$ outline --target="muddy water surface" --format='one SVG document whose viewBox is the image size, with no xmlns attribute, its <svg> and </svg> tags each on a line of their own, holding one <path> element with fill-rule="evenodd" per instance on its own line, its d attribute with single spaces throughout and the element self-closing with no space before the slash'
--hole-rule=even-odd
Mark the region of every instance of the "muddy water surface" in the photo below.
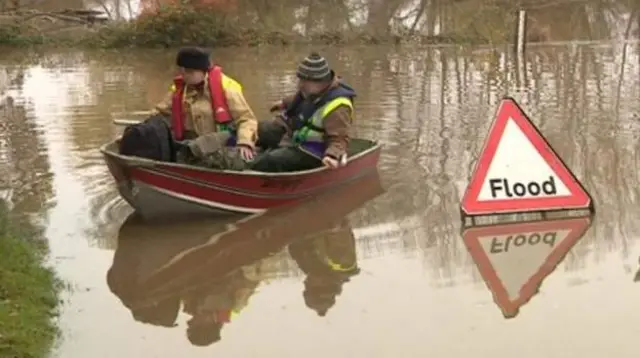
<svg viewBox="0 0 640 358">
<path fill-rule="evenodd" d="M 472 354 L 483 357 L 599 357 L 604 354 L 635 358 L 640 284 L 633 281 L 639 268 L 638 171 L 637 143 L 640 132 L 639 45 L 608 44 L 532 46 L 522 70 L 500 49 L 362 47 L 324 50 L 334 67 L 359 91 L 357 135 L 377 137 L 384 145 L 379 178 L 368 178 L 345 193 L 337 192 L 300 207 L 237 222 L 232 219 L 148 226 L 129 216 L 132 210 L 118 196 L 97 148 L 120 131 L 110 122 L 124 113 L 143 110 L 162 97 L 170 79 L 172 54 L 163 52 L 13 54 L 2 59 L 2 191 L 19 208 L 43 219 L 52 251 L 52 262 L 70 286 L 60 319 L 63 332 L 54 357 L 206 357 L 223 355 L 227 357 L 454 357 Z M 530 225 L 501 226 L 490 231 L 470 230 L 461 235 L 458 204 L 499 99 L 506 93 L 517 99 L 595 198 L 598 214 L 593 221 L 577 219 Z M 296 62 L 307 50 L 261 49 L 215 52 L 225 71 L 242 82 L 251 104 L 260 116 L 267 116 L 268 104 L 292 89 Z"/>
</svg>

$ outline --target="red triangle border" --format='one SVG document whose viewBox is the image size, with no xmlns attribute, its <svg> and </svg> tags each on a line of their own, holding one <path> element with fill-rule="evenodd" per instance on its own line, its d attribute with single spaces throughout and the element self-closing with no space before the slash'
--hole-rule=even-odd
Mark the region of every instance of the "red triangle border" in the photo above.
<svg viewBox="0 0 640 358">
<path fill-rule="evenodd" d="M 591 217 L 584 217 L 538 222 L 514 223 L 503 225 L 480 227 L 475 227 L 465 230 L 462 235 L 466 247 L 477 267 L 479 272 L 493 296 L 495 304 L 499 306 L 505 318 L 514 318 L 519 313 L 519 309 L 530 301 L 538 292 L 544 280 L 553 272 L 579 240 L 583 238 L 590 227 L 592 222 Z M 480 237 L 493 236 L 531 232 L 554 231 L 570 230 L 566 238 L 555 248 L 551 252 L 535 273 L 520 288 L 518 298 L 511 300 L 507 291 L 479 240 Z"/>
<path fill-rule="evenodd" d="M 476 164 L 472 178 L 461 203 L 461 210 L 468 216 L 556 210 L 581 209 L 591 208 L 592 204 L 591 196 L 564 163 L 514 99 L 507 97 L 501 101 L 494 121 L 491 127 L 480 156 Z M 510 119 L 514 121 L 554 172 L 571 193 L 571 195 L 537 198 L 524 198 L 500 200 L 479 201 L 478 197 L 488 173 L 488 169 L 495 156 L 498 146 L 503 135 L 507 124 Z"/>
</svg>

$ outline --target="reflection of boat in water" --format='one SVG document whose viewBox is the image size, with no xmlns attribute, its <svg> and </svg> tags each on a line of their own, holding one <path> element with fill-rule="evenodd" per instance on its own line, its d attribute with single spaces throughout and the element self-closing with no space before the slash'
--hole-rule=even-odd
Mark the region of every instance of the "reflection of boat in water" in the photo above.
<svg viewBox="0 0 640 358">
<path fill-rule="evenodd" d="M 517 316 L 521 307 L 528 303 L 533 296 L 537 294 L 542 283 L 556 268 L 578 241 L 585 235 L 591 224 L 591 217 L 581 217 L 546 221 L 515 223 L 469 228 L 463 232 L 463 239 L 480 273 L 494 297 L 496 303 L 502 311 L 505 318 L 513 318 Z"/>
<path fill-rule="evenodd" d="M 274 254 L 289 246 L 289 252 L 306 276 L 304 294 L 305 304 L 323 316 L 351 276 L 358 273 L 355 252 L 355 239 L 345 216 L 383 192 L 379 178 L 376 173 L 295 206 L 276 208 L 264 213 L 241 219 L 228 217 L 213 220 L 171 225 L 161 223 L 151 226 L 131 216 L 122 226 L 113 264 L 107 276 L 108 286 L 131 311 L 137 321 L 168 327 L 174 326 L 182 303 L 185 312 L 192 316 L 188 323 L 188 337 L 194 345 L 207 345 L 220 339 L 220 331 L 247 303 L 249 298 L 265 276 L 265 270 Z"/>
</svg>

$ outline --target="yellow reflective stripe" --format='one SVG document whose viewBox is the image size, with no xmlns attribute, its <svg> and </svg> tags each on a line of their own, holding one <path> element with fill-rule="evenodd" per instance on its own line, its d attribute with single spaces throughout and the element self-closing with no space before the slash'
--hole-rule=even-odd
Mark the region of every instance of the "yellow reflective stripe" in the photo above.
<svg viewBox="0 0 640 358">
<path fill-rule="evenodd" d="M 353 110 L 353 105 L 351 100 L 346 97 L 339 97 L 332 100 L 319 109 L 314 113 L 310 122 L 315 126 L 319 128 L 323 128 L 324 120 L 328 115 L 340 106 L 347 106 L 351 110 Z M 314 139 L 317 141 L 323 141 L 324 134 L 308 127 L 303 127 L 301 135 L 305 140 Z"/>
<path fill-rule="evenodd" d="M 351 110 L 353 110 L 353 106 L 351 100 L 345 97 L 338 97 L 329 102 L 319 109 L 314 113 L 310 122 L 315 126 L 319 128 L 323 128 L 324 120 L 328 115 L 340 106 L 347 106 Z M 322 133 L 317 132 L 314 130 L 311 131 L 314 133 L 318 133 L 322 137 Z"/>
<path fill-rule="evenodd" d="M 339 97 L 330 101 L 315 111 L 309 120 L 309 123 L 316 127 L 320 128 L 324 128 L 324 120 L 329 114 L 340 106 L 347 106 L 351 110 L 353 110 L 353 105 L 351 100 L 346 97 Z M 294 141 L 298 143 L 311 141 L 316 142 L 324 142 L 324 133 L 317 131 L 306 125 L 294 134 Z"/>
<path fill-rule="evenodd" d="M 334 99 L 328 103 L 324 106 L 322 111 L 321 118 L 323 119 L 327 116 L 338 107 L 343 105 L 347 106 L 351 110 L 353 110 L 353 105 L 350 99 L 349 99 L 345 97 L 339 97 Z"/>
<path fill-rule="evenodd" d="M 328 266 L 329 266 L 331 270 L 341 272 L 347 272 L 352 271 L 356 268 L 357 264 L 355 263 L 347 267 L 344 267 L 340 264 L 334 262 L 329 258 L 327 257 L 325 261 Z"/>
<path fill-rule="evenodd" d="M 234 79 L 228 76 L 223 73 L 222 76 L 222 86 L 224 90 L 232 90 L 240 92 L 243 90 L 242 85 Z"/>
</svg>

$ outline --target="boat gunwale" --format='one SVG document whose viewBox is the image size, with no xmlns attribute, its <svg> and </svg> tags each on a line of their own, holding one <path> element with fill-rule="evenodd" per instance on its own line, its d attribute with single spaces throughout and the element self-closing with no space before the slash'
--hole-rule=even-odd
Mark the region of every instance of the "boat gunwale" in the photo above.
<svg viewBox="0 0 640 358">
<path fill-rule="evenodd" d="M 156 175 L 168 178 L 175 179 L 206 189 L 225 192 L 235 194 L 257 198 L 298 198 L 313 195 L 324 191 L 340 183 L 347 182 L 365 175 L 376 168 L 364 168 L 358 173 L 341 180 L 337 183 L 328 181 L 326 184 L 322 184 L 306 189 L 293 191 L 288 193 L 278 192 L 261 192 L 250 189 L 240 189 L 230 186 L 202 180 L 198 180 L 188 176 L 156 168 L 148 168 L 140 167 L 136 170 L 141 170 Z"/>
<path fill-rule="evenodd" d="M 247 219 L 254 215 L 259 215 L 265 213 L 268 209 L 290 205 L 292 205 L 287 203 L 268 208 L 254 208 L 243 206 L 235 206 L 235 209 L 230 209 L 228 204 L 226 204 L 211 200 L 206 200 L 207 204 L 200 202 L 200 199 L 195 201 L 189 198 L 185 198 L 183 194 L 167 190 L 161 190 L 157 187 L 147 183 L 142 183 L 157 195 L 164 195 L 174 200 L 177 200 L 206 209 L 217 210 L 231 214 L 239 214 L 250 215 Z M 372 168 L 361 171 L 357 174 L 335 184 L 334 186 L 338 187 L 349 184 L 370 175 L 377 173 L 377 168 Z M 327 187 L 322 187 L 324 188 L 311 193 L 304 192 L 303 194 L 290 197 L 299 201 L 305 201 L 319 193 L 326 192 Z M 136 203 L 128 202 L 133 208 L 139 207 Z M 134 187 L 139 185 L 136 180 L 131 180 Z M 237 222 L 242 222 L 246 219 L 241 219 Z M 135 210 L 140 210 L 145 211 L 140 208 Z M 243 193 L 234 193 L 237 194 L 245 194 Z M 135 202 L 136 199 L 131 200 Z"/>
<path fill-rule="evenodd" d="M 307 176 L 326 171 L 333 170 L 326 167 L 320 167 L 307 170 L 299 171 L 275 173 L 267 172 L 262 172 L 250 170 L 243 171 L 223 170 L 194 166 L 180 163 L 156 161 L 149 159 L 131 156 L 122 155 L 111 150 L 107 149 L 107 147 L 117 142 L 119 138 L 104 144 L 100 148 L 100 152 L 104 155 L 122 160 L 127 167 L 153 167 L 160 166 L 177 168 L 190 170 L 196 172 L 203 172 L 207 173 L 218 174 L 264 178 L 283 178 L 299 176 Z M 361 139 L 361 140 L 370 142 L 372 146 L 348 158 L 347 163 L 343 168 L 347 167 L 352 162 L 379 151 L 381 148 L 379 141 L 375 140 Z"/>
</svg>

